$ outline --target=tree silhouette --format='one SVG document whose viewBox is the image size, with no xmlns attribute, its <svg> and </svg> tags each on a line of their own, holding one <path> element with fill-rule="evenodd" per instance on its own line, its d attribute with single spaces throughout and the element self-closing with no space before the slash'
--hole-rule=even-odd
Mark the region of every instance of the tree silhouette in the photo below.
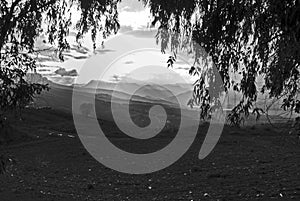
<svg viewBox="0 0 300 201">
<path fill-rule="evenodd" d="M 208 115 L 215 103 L 213 98 L 208 95 L 206 77 L 210 75 L 202 66 L 201 59 L 209 56 L 212 60 L 223 81 L 225 90 L 233 89 L 242 93 L 242 98 L 229 116 L 232 122 L 238 122 L 242 114 L 248 115 L 251 110 L 256 113 L 262 113 L 260 109 L 253 106 L 260 92 L 268 92 L 271 98 L 278 98 L 283 97 L 282 108 L 300 113 L 299 89 L 300 35 L 300 0 L 194 0 L 143 0 L 150 8 L 154 19 L 151 25 L 160 24 L 156 41 L 160 42 L 162 53 L 169 47 L 175 54 L 168 66 L 172 66 L 178 50 L 184 50 L 195 55 L 195 62 L 190 71 L 191 75 L 200 76 L 194 87 L 194 98 L 188 103 L 200 105 L 202 109 L 201 116 Z M 7 108 L 22 106 L 28 101 L 32 99 L 33 95 L 47 88 L 43 85 L 28 83 L 24 77 L 27 72 L 35 69 L 35 61 L 31 56 L 34 51 L 34 41 L 42 33 L 46 35 L 49 43 L 57 47 L 57 57 L 63 61 L 63 51 L 70 48 L 66 38 L 69 34 L 69 28 L 72 24 L 71 8 L 77 8 L 81 15 L 79 20 L 76 24 L 77 34 L 76 38 L 78 42 L 90 30 L 94 48 L 96 48 L 96 38 L 99 32 L 105 38 L 119 29 L 117 6 L 121 0 L 5 0 L 0 2 L 0 56 L 1 62 L 0 75 L 1 111 Z M 264 78 L 264 86 L 257 86 L 257 80 L 260 75 Z M 241 80 L 233 79 L 232 73 L 240 74 Z M 42 24 L 47 25 L 47 28 L 43 28 Z"/>
<path fill-rule="evenodd" d="M 32 100 L 35 94 L 39 93 L 43 90 L 48 89 L 48 85 L 31 83 L 26 80 L 26 73 L 35 71 L 36 65 L 35 61 L 32 56 L 35 51 L 34 47 L 35 39 L 42 34 L 47 35 L 47 42 L 57 47 L 57 56 L 60 60 L 64 60 L 62 52 L 70 47 L 66 38 L 69 34 L 69 28 L 72 24 L 72 9 L 77 8 L 81 15 L 79 20 L 75 25 L 78 32 L 76 38 L 78 42 L 90 29 L 94 48 L 96 48 L 96 37 L 100 32 L 104 39 L 111 34 L 117 32 L 119 28 L 117 6 L 118 0 L 11 0 L 0 0 L 0 57 L 1 61 L 0 76 L 0 118 L 2 113 L 9 109 L 22 108 Z M 44 28 L 42 25 L 48 25 Z"/>
<path fill-rule="evenodd" d="M 195 55 L 195 63 L 189 73 L 199 75 L 199 80 L 195 83 L 194 98 L 193 103 L 198 104 L 205 108 L 211 108 L 211 101 L 208 105 L 203 91 L 208 85 L 202 82 L 203 77 L 207 76 L 200 64 L 200 59 L 207 56 L 203 52 L 209 55 L 222 78 L 226 90 L 232 89 L 242 93 L 242 97 L 239 103 L 233 109 L 228 118 L 237 125 L 242 114 L 249 115 L 250 110 L 258 114 L 261 110 L 253 106 L 260 92 L 269 94 L 270 98 L 282 98 L 282 108 L 298 113 L 300 109 L 299 93 L 300 81 L 299 77 L 300 67 L 300 0 L 259 0 L 255 1 L 250 0 L 143 0 L 149 7 L 154 18 L 152 25 L 159 24 L 159 30 L 157 34 L 157 42 L 160 42 L 162 52 L 169 48 L 175 53 L 179 50 L 184 50 Z M 263 77 L 264 85 L 260 87 L 256 84 L 259 76 Z M 238 73 L 241 77 L 240 81 L 233 79 L 233 73 Z"/>
</svg>

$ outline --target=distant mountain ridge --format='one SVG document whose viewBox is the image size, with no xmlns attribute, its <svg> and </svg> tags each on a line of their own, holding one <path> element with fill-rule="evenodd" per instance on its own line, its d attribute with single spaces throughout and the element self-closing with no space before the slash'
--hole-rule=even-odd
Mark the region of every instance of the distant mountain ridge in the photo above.
<svg viewBox="0 0 300 201">
<path fill-rule="evenodd" d="M 135 82 L 129 82 L 121 83 L 100 81 L 92 80 L 88 84 L 81 86 L 87 90 L 92 90 L 98 94 L 104 93 L 108 94 L 113 95 L 118 98 L 128 100 L 132 95 L 132 98 L 138 98 L 143 99 L 146 101 L 151 101 L 174 104 L 177 103 L 177 99 L 182 102 L 182 101 L 187 103 L 191 97 L 192 93 L 192 85 L 188 84 L 182 84 L 178 83 L 174 84 L 166 84 L 160 85 L 153 83 L 143 82 L 139 81 Z"/>
<path fill-rule="evenodd" d="M 100 99 L 105 101 L 109 101 L 113 100 L 123 104 L 128 102 L 129 100 L 133 101 L 149 103 L 162 104 L 177 106 L 179 102 L 182 105 L 187 106 L 187 102 L 192 96 L 192 86 L 185 84 L 169 84 L 161 85 L 150 83 L 143 82 L 139 82 L 133 83 L 134 82 L 123 83 L 119 86 L 117 82 L 111 82 L 92 80 L 86 84 L 78 85 L 74 84 L 69 86 L 56 83 L 37 73 L 29 73 L 27 76 L 27 80 L 31 82 L 43 84 L 49 84 L 50 90 L 59 91 L 63 90 L 71 94 L 75 86 L 79 88 L 88 94 L 95 94 L 95 98 Z"/>
</svg>

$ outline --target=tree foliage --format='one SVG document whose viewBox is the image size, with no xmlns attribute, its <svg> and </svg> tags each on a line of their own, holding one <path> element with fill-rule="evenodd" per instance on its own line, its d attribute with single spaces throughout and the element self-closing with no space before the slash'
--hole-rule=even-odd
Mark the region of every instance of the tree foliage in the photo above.
<svg viewBox="0 0 300 201">
<path fill-rule="evenodd" d="M 25 54 L 17 54 L 10 56 L 5 56 L 1 61 L 1 66 L 5 66 L 0 70 L 0 84 L 1 88 L 0 93 L 0 107 L 3 112 L 14 109 L 19 108 L 19 109 L 24 107 L 33 100 L 34 94 L 40 94 L 42 90 L 48 89 L 47 85 L 37 83 L 33 83 L 27 82 L 26 77 L 26 73 L 31 70 L 35 67 L 35 61 L 31 58 Z"/>
<path fill-rule="evenodd" d="M 0 57 L 1 61 L 0 76 L 0 113 L 9 109 L 22 108 L 32 100 L 35 94 L 39 93 L 43 90 L 48 89 L 47 85 L 31 83 L 26 80 L 26 73 L 35 71 L 36 65 L 33 55 L 35 51 L 35 39 L 42 34 L 47 36 L 47 42 L 57 47 L 57 57 L 63 61 L 63 56 L 62 52 L 70 47 L 66 37 L 69 35 L 70 26 L 74 26 L 78 30 L 76 38 L 78 42 L 89 30 L 96 49 L 96 39 L 100 32 L 104 38 L 118 31 L 119 27 L 118 19 L 117 4 L 120 0 L 0 0 Z M 76 24 L 72 24 L 72 13 L 75 9 L 80 15 L 80 19 Z"/>
<path fill-rule="evenodd" d="M 194 88 L 194 95 L 189 104 L 201 106 L 201 117 L 207 116 L 212 109 L 217 105 L 208 88 L 207 78 L 212 74 L 203 65 L 203 59 L 209 56 L 214 64 L 213 68 L 220 74 L 226 91 L 232 89 L 242 93 L 242 98 L 229 116 L 232 122 L 241 122 L 241 114 L 248 115 L 250 111 L 260 114 L 262 110 L 254 106 L 260 92 L 269 93 L 270 97 L 282 98 L 282 108 L 300 113 L 299 89 L 300 35 L 300 0 L 161 0 L 142 0 L 150 7 L 153 18 L 153 25 L 159 24 L 156 43 L 160 43 L 162 52 L 169 48 L 175 53 L 167 62 L 171 68 L 176 60 L 177 51 L 182 50 L 194 55 L 196 61 L 190 70 L 190 75 L 199 76 Z M 27 82 L 24 78 L 26 73 L 35 69 L 36 65 L 32 57 L 35 40 L 40 34 L 45 34 L 49 43 L 57 47 L 57 57 L 63 61 L 63 51 L 69 48 L 69 44 L 66 38 L 69 34 L 70 27 L 75 26 L 78 32 L 76 38 L 79 43 L 84 34 L 90 32 L 95 49 L 97 44 L 97 36 L 101 35 L 105 38 L 119 29 L 117 6 L 121 0 L 2 0 L 0 4 L 0 55 L 1 63 L 0 74 L 1 104 L 0 111 L 10 107 L 22 106 L 37 93 L 42 91 L 46 86 Z M 72 24 L 72 14 L 74 7 L 81 14 L 78 23 Z M 264 78 L 264 86 L 258 86 L 257 82 L 259 76 Z M 232 77 L 233 73 L 239 74 L 241 79 L 237 80 Z"/>
<path fill-rule="evenodd" d="M 195 84 L 194 99 L 202 99 L 207 94 L 203 92 L 203 88 L 208 88 L 203 80 L 206 76 L 199 61 L 203 57 L 205 52 L 209 55 L 222 78 L 225 90 L 231 89 L 243 93 L 240 102 L 233 109 L 229 117 L 235 125 L 240 123 L 242 114 L 247 116 L 251 110 L 256 113 L 261 113 L 261 109 L 255 109 L 254 104 L 257 100 L 258 94 L 267 92 L 271 98 L 279 98 L 284 97 L 282 104 L 284 109 L 299 113 L 300 109 L 299 93 L 300 81 L 300 0 L 187 0 L 143 0 L 150 8 L 154 19 L 152 25 L 159 24 L 159 30 L 157 36 L 157 40 L 161 45 L 162 52 L 169 48 L 174 52 L 185 50 L 189 53 L 193 53 L 195 57 L 195 64 L 191 67 L 190 74 L 199 75 L 199 80 Z M 204 108 L 211 107 L 207 102 L 193 101 Z M 258 86 L 257 81 L 260 76 L 264 81 L 263 86 Z M 234 80 L 233 73 L 240 74 L 241 80 Z"/>
</svg>

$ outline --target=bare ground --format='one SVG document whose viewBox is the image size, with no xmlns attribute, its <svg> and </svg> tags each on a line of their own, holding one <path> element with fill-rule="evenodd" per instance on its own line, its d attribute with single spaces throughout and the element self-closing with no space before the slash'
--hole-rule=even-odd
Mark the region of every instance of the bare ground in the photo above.
<svg viewBox="0 0 300 201">
<path fill-rule="evenodd" d="M 288 134 L 287 129 L 275 129 L 267 125 L 259 125 L 239 129 L 226 127 L 220 140 L 213 152 L 202 161 L 197 158 L 207 125 L 200 126 L 198 136 L 191 148 L 179 161 L 167 168 L 155 173 L 144 175 L 131 175 L 121 173 L 108 169 L 91 157 L 85 149 L 76 135 L 71 115 L 51 110 L 27 110 L 24 115 L 24 121 L 12 121 L 11 135 L 15 137 L 9 144 L 2 146 L 1 151 L 8 155 L 13 160 L 8 165 L 6 175 L 0 175 L 0 201 L 27 201 L 44 200 L 67 201 L 76 200 L 80 201 L 87 200 L 164 200 L 266 200 L 300 200 L 300 179 L 299 175 L 300 157 L 300 143 L 296 136 Z M 156 140 L 156 145 L 169 140 L 167 137 Z M 118 141 L 122 141 L 130 146 L 130 140 L 114 138 Z M 102 125 L 109 128 L 112 124 L 106 120 Z M 279 125 L 283 128 L 288 125 Z"/>
</svg>

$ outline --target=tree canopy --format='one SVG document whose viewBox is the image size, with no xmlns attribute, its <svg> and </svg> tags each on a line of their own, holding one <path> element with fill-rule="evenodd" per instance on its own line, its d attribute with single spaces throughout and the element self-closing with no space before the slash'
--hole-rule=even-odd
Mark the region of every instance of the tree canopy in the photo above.
<svg viewBox="0 0 300 201">
<path fill-rule="evenodd" d="M 203 81 L 207 75 L 200 64 L 205 52 L 210 56 L 223 81 L 225 90 L 233 89 L 242 93 L 242 98 L 229 115 L 231 122 L 238 122 L 242 113 L 248 115 L 250 110 L 260 113 L 260 108 L 254 108 L 253 104 L 257 101 L 258 93 L 263 92 L 269 93 L 270 97 L 283 98 L 282 107 L 295 112 L 300 113 L 299 89 L 300 81 L 299 77 L 300 67 L 300 0 L 162 0 L 140 0 L 150 7 L 153 20 L 152 25 L 160 24 L 157 35 L 157 42 L 160 42 L 162 53 L 168 48 L 175 53 L 181 49 L 195 56 L 195 62 L 190 70 L 190 74 L 200 76 L 195 84 L 194 95 L 190 103 L 200 105 L 202 109 L 202 117 L 206 116 L 212 108 L 211 98 L 207 93 L 207 84 Z M 33 95 L 48 87 L 28 82 L 23 77 L 30 70 L 34 70 L 36 66 L 35 61 L 30 55 L 35 51 L 34 47 L 35 39 L 42 33 L 46 35 L 49 43 L 57 47 L 57 57 L 63 61 L 63 51 L 70 48 L 66 38 L 69 34 L 69 29 L 72 24 L 72 8 L 80 11 L 80 18 L 76 25 L 78 42 L 89 30 L 96 49 L 96 38 L 100 32 L 104 39 L 111 34 L 116 33 L 120 27 L 118 20 L 118 13 L 117 6 L 122 0 L 4 0 L 0 2 L 0 56 L 1 60 L 0 77 L 0 94 L 1 100 L 0 111 L 10 106 L 14 107 L 32 99 Z M 257 80 L 260 75 L 264 80 L 264 86 L 257 86 Z M 241 80 L 233 80 L 233 73 L 240 74 Z M 27 93 L 28 97 L 23 100 L 17 97 L 23 97 Z M 174 57 L 170 61 L 174 62 Z"/>
<path fill-rule="evenodd" d="M 159 29 L 157 37 L 163 52 L 168 48 L 175 52 L 179 50 L 186 50 L 192 52 L 195 57 L 195 63 L 189 72 L 199 74 L 199 80 L 195 84 L 194 103 L 199 104 L 205 108 L 210 106 L 203 99 L 203 88 L 207 87 L 202 81 L 205 76 L 199 63 L 199 59 L 204 56 L 202 49 L 211 57 L 214 64 L 223 79 L 225 90 L 232 89 L 242 93 L 242 98 L 229 116 L 230 120 L 237 122 L 241 114 L 248 115 L 250 110 L 259 113 L 262 109 L 252 107 L 260 92 L 269 94 L 270 98 L 283 98 L 282 107 L 287 110 L 298 113 L 300 112 L 300 104 L 299 97 L 300 87 L 300 0 L 294 0 L 188 0 L 144 0 L 145 4 L 149 5 L 154 18 L 153 25 L 159 23 Z M 256 82 L 259 76 L 263 77 L 264 85 L 259 87 Z M 232 72 L 242 75 L 240 80 L 233 79 Z"/>
<path fill-rule="evenodd" d="M 117 4 L 121 0 L 11 0 L 4 0 L 0 2 L 0 57 L 1 61 L 0 76 L 0 95 L 1 99 L 0 108 L 0 112 L 11 108 L 22 107 L 32 100 L 34 95 L 48 88 L 45 84 L 29 83 L 25 78 L 26 73 L 30 71 L 34 71 L 36 67 L 36 63 L 32 55 L 35 51 L 34 47 L 36 38 L 42 34 L 47 36 L 47 42 L 57 47 L 57 57 L 63 61 L 63 51 L 70 47 L 66 38 L 69 34 L 69 29 L 72 24 L 72 9 L 78 10 L 80 14 L 80 19 L 75 25 L 77 32 L 76 38 L 79 42 L 83 35 L 90 30 L 94 48 L 96 48 L 96 37 L 101 33 L 104 39 L 111 34 L 117 32 L 120 26 L 118 20 Z"/>
</svg>

